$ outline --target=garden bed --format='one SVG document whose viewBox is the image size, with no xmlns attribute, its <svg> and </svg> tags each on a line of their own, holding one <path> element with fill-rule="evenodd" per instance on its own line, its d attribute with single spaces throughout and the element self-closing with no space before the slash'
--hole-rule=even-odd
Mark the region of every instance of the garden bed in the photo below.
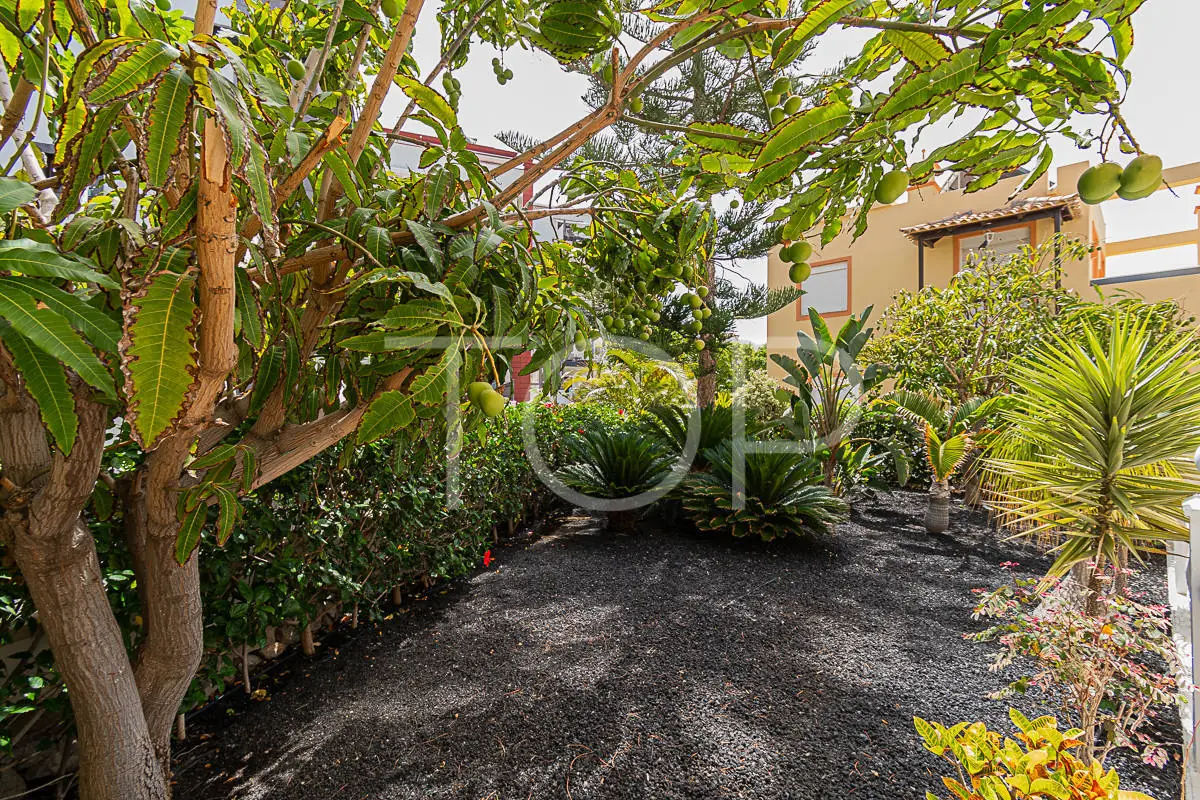
<svg viewBox="0 0 1200 800">
<path fill-rule="evenodd" d="M 1008 577 L 999 562 L 1020 561 L 1019 574 L 1038 575 L 1048 561 L 995 535 L 982 515 L 954 508 L 952 535 L 931 537 L 922 529 L 923 494 L 895 493 L 860 502 L 830 547 L 765 546 L 688 533 L 649 530 L 632 537 L 611 536 L 583 517 L 549 536 L 520 538 L 492 551 L 497 562 L 443 593 L 325 646 L 315 659 L 292 658 L 278 668 L 266 701 L 229 699 L 192 716 L 189 741 L 177 744 L 177 793 L 186 798 L 653 798 L 923 798 L 926 790 L 939 790 L 943 764 L 921 748 L 911 725 L 914 714 L 943 722 L 980 719 L 1007 733 L 1006 702 L 987 699 L 1005 680 L 986 669 L 994 646 L 964 642 L 960 634 L 982 627 L 969 618 L 973 587 L 993 587 Z M 1116 759 L 1125 788 L 1141 789 L 1162 800 L 1179 794 L 1178 741 L 1163 771 Z M 1154 596 L 1166 594 L 1157 568 L 1134 583 Z M 1025 697 L 1016 704 L 1028 713 L 1045 710 Z M 1173 718 L 1161 726 L 1177 740 Z"/>
</svg>

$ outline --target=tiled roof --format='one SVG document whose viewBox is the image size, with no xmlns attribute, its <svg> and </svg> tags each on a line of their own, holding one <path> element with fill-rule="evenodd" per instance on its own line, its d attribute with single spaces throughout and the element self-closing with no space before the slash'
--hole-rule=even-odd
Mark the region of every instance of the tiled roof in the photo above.
<svg viewBox="0 0 1200 800">
<path fill-rule="evenodd" d="M 1057 208 L 1063 209 L 1063 218 L 1069 220 L 1081 211 L 1081 201 L 1077 194 L 1060 196 L 1031 197 L 1016 201 L 1000 208 L 984 211 L 966 211 L 937 221 L 901 228 L 901 232 L 914 242 L 921 238 L 932 238 L 928 235 L 941 232 L 947 234 L 956 229 L 965 227 L 982 225 L 990 222 L 1021 218 L 1034 214 L 1042 215 Z"/>
</svg>

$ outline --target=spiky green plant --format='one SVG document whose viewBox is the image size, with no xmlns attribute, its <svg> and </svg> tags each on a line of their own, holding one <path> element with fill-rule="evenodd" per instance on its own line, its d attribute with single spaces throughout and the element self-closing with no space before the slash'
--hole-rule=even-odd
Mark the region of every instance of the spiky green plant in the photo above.
<svg viewBox="0 0 1200 800">
<path fill-rule="evenodd" d="M 584 433 L 570 443 L 574 460 L 558 470 L 557 475 L 567 486 L 591 497 L 605 499 L 618 499 L 629 498 L 647 492 L 664 483 L 669 476 L 673 459 L 662 447 L 660 442 L 635 429 L 617 429 L 597 428 Z M 627 531 L 632 529 L 640 515 L 637 509 L 609 511 L 610 526 Z"/>
<path fill-rule="evenodd" d="M 790 535 L 821 534 L 846 517 L 847 505 L 822 483 L 821 464 L 811 456 L 789 452 L 746 452 L 741 485 L 735 489 L 735 467 L 732 447 L 725 443 L 704 452 L 710 471 L 693 473 L 685 480 L 683 506 L 694 523 L 702 530 L 727 531 L 736 537 L 757 536 L 766 541 Z"/>
<path fill-rule="evenodd" d="M 712 406 L 696 409 L 675 405 L 663 405 L 649 408 L 651 418 L 648 428 L 649 435 L 661 441 L 666 450 L 676 456 L 682 454 L 687 446 L 688 432 L 691 424 L 698 424 L 699 432 L 697 449 L 692 464 L 693 468 L 705 468 L 707 464 L 707 451 L 731 440 L 733 435 L 734 411 L 731 405 L 718 403 Z M 746 436 L 754 436 L 762 427 L 753 420 L 746 419 Z M 699 414 L 694 423 L 693 414 Z"/>
<path fill-rule="evenodd" d="M 1013 404 L 1002 413 L 1003 428 L 986 466 L 1004 522 L 1031 534 L 1055 532 L 1064 536 L 1050 574 L 1061 577 L 1076 563 L 1093 561 L 1093 598 L 1099 586 L 1094 574 L 1108 565 L 1122 562 L 1126 553 L 1157 549 L 1159 541 L 1187 538 L 1180 503 L 1200 487 L 1191 457 L 1200 443 L 1200 348 L 1190 332 L 1154 335 L 1144 315 L 1120 309 L 1086 323 L 1071 340 L 1056 336 L 1013 367 L 1013 383 L 1019 391 Z"/>
<path fill-rule="evenodd" d="M 1008 402 L 1007 398 L 973 398 L 959 404 L 950 404 L 932 395 L 909 391 L 895 391 L 888 396 L 887 401 L 894 406 L 899 414 L 917 423 L 923 431 L 927 459 L 932 475 L 925 520 L 926 530 L 931 533 L 943 533 L 949 528 L 950 480 L 969 459 L 973 445 L 973 437 L 980 423 Z"/>
</svg>

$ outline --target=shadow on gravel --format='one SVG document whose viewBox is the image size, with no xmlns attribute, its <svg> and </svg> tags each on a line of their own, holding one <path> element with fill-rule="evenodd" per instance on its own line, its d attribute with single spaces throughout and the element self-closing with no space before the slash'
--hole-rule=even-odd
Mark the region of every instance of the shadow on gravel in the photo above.
<svg viewBox="0 0 1200 800">
<path fill-rule="evenodd" d="M 831 549 L 742 543 L 675 530 L 618 538 L 588 525 L 499 550 L 497 567 L 377 627 L 365 627 L 313 660 L 293 659 L 265 702 L 249 705 L 229 719 L 217 703 L 188 726 L 211 739 L 178 747 L 178 796 L 190 798 L 480 798 L 919 798 L 939 785 L 939 762 L 920 748 L 910 720 L 914 714 L 947 722 L 980 718 L 1007 731 L 1005 705 L 986 698 L 1004 679 L 986 671 L 987 647 L 964 642 L 960 635 L 979 626 L 970 620 L 971 587 L 995 585 L 1006 577 L 998 561 L 1021 560 L 1034 574 L 1045 560 L 994 540 L 981 517 L 955 510 L 953 537 L 927 537 L 920 526 L 924 496 L 896 493 L 857 508 Z M 1133 785 L 1166 799 L 1179 768 L 1139 773 Z"/>
</svg>

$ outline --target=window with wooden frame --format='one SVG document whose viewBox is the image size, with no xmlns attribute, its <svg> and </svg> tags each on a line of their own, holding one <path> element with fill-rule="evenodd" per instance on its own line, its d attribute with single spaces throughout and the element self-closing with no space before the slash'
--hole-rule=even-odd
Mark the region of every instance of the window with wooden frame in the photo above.
<svg viewBox="0 0 1200 800">
<path fill-rule="evenodd" d="M 954 237 L 954 272 L 956 273 L 968 265 L 972 259 L 978 259 L 988 254 L 1000 258 L 1011 257 L 1019 253 L 1025 245 L 1036 246 L 1036 223 L 1030 222 L 994 228 L 981 232 L 958 235 Z"/>
<path fill-rule="evenodd" d="M 811 272 L 808 278 L 798 286 L 806 293 L 797 302 L 797 320 L 807 318 L 809 308 L 815 308 L 822 316 L 835 316 L 849 313 L 851 305 L 851 258 L 811 263 Z"/>
</svg>

